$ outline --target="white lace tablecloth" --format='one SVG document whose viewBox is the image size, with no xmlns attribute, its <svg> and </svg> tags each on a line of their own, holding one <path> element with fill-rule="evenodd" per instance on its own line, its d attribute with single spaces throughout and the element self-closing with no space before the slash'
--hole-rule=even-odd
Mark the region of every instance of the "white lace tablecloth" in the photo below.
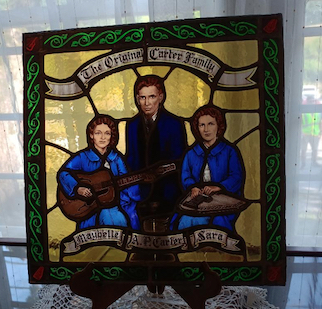
<svg viewBox="0 0 322 309">
<path fill-rule="evenodd" d="M 125 309 L 129 308 L 134 309 L 188 309 L 190 308 L 176 292 L 170 287 L 166 287 L 162 295 L 150 293 L 146 286 L 136 286 L 125 294 L 114 303 L 107 308 L 112 309 Z M 234 309 L 279 309 L 266 301 L 267 294 L 267 290 L 256 287 L 250 287 L 224 286 L 220 294 L 213 298 L 207 299 L 205 308 L 210 309 L 221 309 L 225 308 Z M 64 309 L 68 308 L 75 309 L 91 309 L 92 304 L 91 300 L 74 294 L 67 285 L 46 285 L 38 291 L 39 299 L 31 309 Z"/>
</svg>

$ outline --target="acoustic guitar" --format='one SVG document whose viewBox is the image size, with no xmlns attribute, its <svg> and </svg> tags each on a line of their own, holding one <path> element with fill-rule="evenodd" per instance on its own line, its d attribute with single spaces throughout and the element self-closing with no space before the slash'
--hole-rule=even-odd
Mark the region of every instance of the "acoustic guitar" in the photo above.
<svg viewBox="0 0 322 309">
<path fill-rule="evenodd" d="M 127 174 L 123 176 L 114 176 L 109 169 L 102 169 L 94 173 L 85 173 L 83 172 L 75 174 L 79 182 L 82 186 L 90 188 L 92 193 L 91 197 L 87 198 L 77 195 L 75 197 L 71 197 L 66 194 L 61 186 L 59 184 L 57 191 L 57 197 L 58 205 L 66 217 L 74 221 L 80 221 L 99 208 L 110 208 L 115 206 L 117 199 L 117 194 L 118 190 L 138 183 L 153 183 L 158 178 L 168 173 L 176 170 L 176 166 L 175 163 L 171 163 L 158 166 L 136 174 Z"/>
</svg>

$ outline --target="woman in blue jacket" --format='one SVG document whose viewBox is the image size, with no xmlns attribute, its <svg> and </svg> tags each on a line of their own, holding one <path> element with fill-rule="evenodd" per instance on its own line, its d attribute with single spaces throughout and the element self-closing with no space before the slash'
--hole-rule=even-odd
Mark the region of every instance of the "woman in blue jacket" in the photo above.
<svg viewBox="0 0 322 309">
<path fill-rule="evenodd" d="M 201 194 L 211 195 L 210 194 L 224 190 L 235 194 L 242 195 L 244 183 L 244 170 L 240 153 L 236 147 L 228 142 L 223 137 L 226 127 L 225 119 L 221 111 L 217 108 L 211 105 L 207 105 L 198 109 L 193 116 L 191 125 L 193 133 L 197 142 L 185 155 L 182 166 L 181 179 L 184 190 L 190 190 L 191 199 Z M 178 221 L 178 228 L 179 230 L 199 225 L 209 225 L 211 217 L 207 216 L 195 216 L 182 215 Z M 233 230 L 233 225 L 236 218 L 235 214 L 223 215 L 214 217 L 212 224 Z M 174 222 L 176 215 L 172 221 L 172 227 Z"/>
<path fill-rule="evenodd" d="M 81 172 L 93 172 L 104 169 L 109 169 L 114 176 L 123 175 L 127 173 L 127 168 L 122 158 L 122 155 L 117 151 L 115 147 L 118 141 L 118 130 L 113 118 L 102 115 L 93 119 L 87 126 L 87 136 L 89 147 L 79 152 L 70 158 L 62 167 L 58 173 L 58 180 L 62 187 L 66 195 L 72 198 L 78 195 L 83 198 L 91 198 L 93 193 L 89 187 L 84 184 L 77 178 L 76 173 Z M 119 198 L 120 206 L 116 205 L 110 208 L 105 208 L 101 210 L 99 214 L 95 214 L 79 223 L 79 228 L 85 228 L 97 225 L 106 225 L 127 227 L 129 221 L 132 228 L 136 230 L 140 230 L 140 224 L 136 209 L 136 205 L 140 198 L 138 185 L 134 185 L 119 192 Z M 129 217 L 128 221 L 125 214 Z"/>
</svg>

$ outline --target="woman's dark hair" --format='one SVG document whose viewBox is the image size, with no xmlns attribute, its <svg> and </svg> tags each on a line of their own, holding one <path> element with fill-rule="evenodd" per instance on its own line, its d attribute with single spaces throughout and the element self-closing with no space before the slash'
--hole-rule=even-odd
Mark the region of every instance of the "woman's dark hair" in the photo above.
<svg viewBox="0 0 322 309">
<path fill-rule="evenodd" d="M 117 144 L 119 139 L 119 135 L 118 128 L 114 119 L 109 116 L 105 115 L 101 115 L 97 117 L 96 117 L 90 121 L 90 122 L 87 126 L 86 132 L 87 138 L 89 145 L 93 145 L 93 139 L 90 138 L 91 133 L 93 136 L 93 133 L 96 127 L 101 124 L 106 124 L 111 130 L 111 137 L 109 145 L 109 147 L 115 147 Z"/>
<path fill-rule="evenodd" d="M 218 128 L 217 137 L 222 137 L 226 129 L 226 124 L 224 116 L 221 110 L 213 106 L 206 105 L 201 107 L 194 113 L 194 114 L 192 118 L 191 128 L 193 134 L 197 140 L 200 140 L 201 138 L 198 125 L 199 119 L 202 116 L 209 115 L 215 119 L 217 123 Z"/>
</svg>

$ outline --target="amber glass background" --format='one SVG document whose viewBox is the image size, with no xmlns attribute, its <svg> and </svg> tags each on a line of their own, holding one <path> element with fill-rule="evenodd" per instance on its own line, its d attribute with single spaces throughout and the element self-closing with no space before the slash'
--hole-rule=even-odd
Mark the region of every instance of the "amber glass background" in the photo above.
<svg viewBox="0 0 322 309">
<path fill-rule="evenodd" d="M 76 152 L 87 147 L 85 130 L 87 124 L 95 115 L 88 99 L 84 97 L 76 100 L 64 101 L 45 99 L 45 137 L 46 141 L 56 144 L 72 152 Z M 138 113 L 135 103 L 133 91 L 136 75 L 131 68 L 120 72 L 112 74 L 102 79 L 91 88 L 90 95 L 99 113 L 108 114 L 117 119 L 132 117 Z M 259 93 L 257 89 L 238 91 L 216 91 L 213 100 L 214 105 L 231 111 L 226 113 L 227 129 L 224 136 L 229 142 L 234 142 L 246 133 L 259 125 L 260 121 L 259 113 L 247 113 L 247 110 L 259 110 Z M 197 108 L 209 102 L 211 90 L 207 84 L 190 72 L 180 68 L 175 68 L 165 82 L 167 97 L 164 108 L 177 115 L 186 118 L 191 117 Z M 234 42 L 202 43 L 188 45 L 210 52 L 226 64 L 235 68 L 240 68 L 255 63 L 258 59 L 258 50 L 257 41 L 239 41 Z M 256 130 L 236 144 L 242 155 L 246 172 L 245 197 L 252 200 L 260 200 L 260 130 Z M 248 262 L 261 260 L 261 203 L 253 203 L 244 211 L 240 215 L 236 223 L 236 231 L 246 241 Z M 109 50 L 89 51 L 45 55 L 45 74 L 51 77 L 61 79 L 69 77 L 85 62 L 97 56 L 110 52 Z M 59 245 L 62 239 L 74 232 L 76 228 L 76 223 L 66 218 L 58 207 L 47 215 L 48 224 L 49 256 L 51 262 L 59 262 Z M 57 185 L 56 176 L 58 170 L 69 157 L 68 153 L 51 146 L 46 146 L 47 210 L 55 205 Z M 65 257 L 64 261 L 76 262 L 101 261 L 124 261 L 127 253 L 109 246 L 95 246 L 73 256 Z M 214 251 L 203 251 L 179 254 L 179 260 L 187 262 L 202 261 L 241 261 L 242 257 Z M 154 74 L 164 77 L 171 67 L 166 66 L 147 66 L 138 68 L 139 75 Z M 117 147 L 123 154 L 126 150 L 125 135 L 125 121 L 121 121 L 119 125 L 120 139 Z M 186 122 L 189 146 L 194 142 L 189 123 Z"/>
</svg>

